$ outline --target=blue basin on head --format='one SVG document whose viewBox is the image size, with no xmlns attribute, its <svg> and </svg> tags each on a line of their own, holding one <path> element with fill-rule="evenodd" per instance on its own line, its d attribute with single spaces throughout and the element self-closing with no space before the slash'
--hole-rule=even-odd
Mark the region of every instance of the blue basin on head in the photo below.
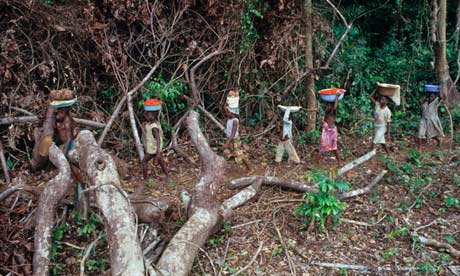
<svg viewBox="0 0 460 276">
<path fill-rule="evenodd" d="M 425 85 L 425 92 L 432 93 L 439 93 L 439 85 Z"/>
</svg>

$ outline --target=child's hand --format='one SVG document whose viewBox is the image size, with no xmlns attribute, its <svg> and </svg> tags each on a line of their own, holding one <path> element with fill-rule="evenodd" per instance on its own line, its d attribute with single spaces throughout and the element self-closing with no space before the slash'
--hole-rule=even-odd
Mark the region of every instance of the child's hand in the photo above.
<svg viewBox="0 0 460 276">
<path fill-rule="evenodd" d="M 422 98 L 420 98 L 419 101 L 420 104 L 423 104 L 424 103 L 424 99 Z"/>
</svg>

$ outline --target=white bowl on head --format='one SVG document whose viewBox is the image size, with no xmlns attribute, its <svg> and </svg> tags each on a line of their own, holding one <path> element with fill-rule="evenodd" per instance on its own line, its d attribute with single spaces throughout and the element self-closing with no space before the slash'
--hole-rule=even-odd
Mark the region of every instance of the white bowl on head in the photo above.
<svg viewBox="0 0 460 276">
<path fill-rule="evenodd" d="M 230 108 L 238 108 L 239 106 L 239 97 L 227 97 L 227 103 Z"/>
<path fill-rule="evenodd" d="M 336 96 L 335 94 L 319 94 L 319 95 L 321 99 L 322 100 L 326 102 L 331 102 L 331 103 L 335 102 Z M 339 101 L 343 99 L 344 95 L 344 93 L 342 93 L 338 98 Z"/>
<path fill-rule="evenodd" d="M 279 108 L 283 111 L 289 110 L 292 114 L 293 113 L 300 111 L 302 107 L 300 106 L 290 106 L 278 105 Z"/>
</svg>

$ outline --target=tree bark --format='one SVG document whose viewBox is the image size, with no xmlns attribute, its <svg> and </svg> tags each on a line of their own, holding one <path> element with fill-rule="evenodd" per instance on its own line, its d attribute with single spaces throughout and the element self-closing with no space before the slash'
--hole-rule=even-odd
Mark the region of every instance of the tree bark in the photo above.
<svg viewBox="0 0 460 276">
<path fill-rule="evenodd" d="M 316 95 L 314 89 L 314 74 L 312 73 L 306 76 L 306 83 L 307 105 L 307 124 L 305 132 L 308 134 L 313 132 L 316 127 L 316 120 L 317 104 Z M 313 70 L 313 60 L 312 37 L 313 33 L 312 22 L 312 0 L 305 0 L 306 35 L 305 63 L 307 72 Z"/>
<path fill-rule="evenodd" d="M 144 150 L 143 145 L 139 136 L 135 119 L 135 116 L 132 103 L 132 96 L 128 94 L 127 98 L 127 102 L 131 127 L 132 128 L 133 136 L 140 161 L 144 160 Z"/>
<path fill-rule="evenodd" d="M 224 183 L 225 163 L 224 159 L 214 153 L 207 143 L 205 138 L 199 127 L 199 116 L 197 112 L 191 111 L 187 119 L 187 128 L 191 138 L 199 153 L 201 160 L 201 169 L 200 178 L 194 189 L 188 212 L 189 218 L 185 225 L 177 232 L 168 245 L 156 266 L 162 275 L 188 275 L 192 267 L 196 254 L 206 241 L 210 235 L 214 233 L 220 221 L 219 211 L 220 207 L 216 199 L 216 193 L 219 187 Z"/>
<path fill-rule="evenodd" d="M 55 209 L 60 200 L 64 197 L 72 182 L 70 166 L 62 151 L 54 144 L 49 148 L 49 159 L 58 169 L 59 173 L 52 179 L 48 182 L 44 190 L 41 194 L 36 214 L 36 224 L 34 238 L 34 243 L 35 251 L 33 259 L 33 276 L 49 276 L 49 271 L 51 240 L 52 231 L 54 223 Z"/>
<path fill-rule="evenodd" d="M 32 158 L 30 162 L 31 164 L 32 170 L 36 170 L 42 167 L 46 162 L 48 158 L 40 156 L 39 151 L 40 142 L 43 137 L 48 136 L 53 136 L 54 134 L 55 116 L 54 112 L 55 110 L 52 106 L 48 106 L 46 113 L 44 122 L 42 127 L 34 129 L 34 138 L 35 142 L 32 154 Z"/>
<path fill-rule="evenodd" d="M 447 62 L 446 53 L 446 24 L 447 4 L 447 0 L 439 0 L 439 18 L 438 22 L 435 22 L 435 26 L 437 26 L 437 31 L 436 33 L 440 35 L 436 37 L 435 46 L 436 68 L 436 72 L 440 87 L 440 93 L 442 98 L 446 101 L 448 101 L 448 88 L 447 84 L 449 76 L 449 67 Z M 437 17 L 434 17 L 433 20 L 437 20 Z"/>
<path fill-rule="evenodd" d="M 75 140 L 75 147 L 74 151 L 77 153 L 79 166 L 82 172 L 86 174 L 91 183 L 89 190 L 94 193 L 96 204 L 104 218 L 104 224 L 110 250 L 111 268 L 112 275 L 144 275 L 144 268 L 142 252 L 137 235 L 137 231 L 134 216 L 134 211 L 129 202 L 129 199 L 120 187 L 120 182 L 115 164 L 111 156 L 101 148 L 99 147 L 90 131 L 84 130 L 80 132 Z M 69 157 L 74 158 L 72 152 Z"/>
</svg>

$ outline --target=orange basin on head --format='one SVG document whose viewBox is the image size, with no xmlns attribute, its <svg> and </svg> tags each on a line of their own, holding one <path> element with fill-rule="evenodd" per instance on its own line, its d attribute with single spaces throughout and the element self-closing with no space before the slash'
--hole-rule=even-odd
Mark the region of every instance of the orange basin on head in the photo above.
<svg viewBox="0 0 460 276">
<path fill-rule="evenodd" d="M 328 95 L 334 95 L 338 92 L 342 93 L 340 94 L 344 93 L 345 90 L 340 88 L 331 88 L 327 89 L 324 89 L 319 91 L 319 94 Z"/>
</svg>

